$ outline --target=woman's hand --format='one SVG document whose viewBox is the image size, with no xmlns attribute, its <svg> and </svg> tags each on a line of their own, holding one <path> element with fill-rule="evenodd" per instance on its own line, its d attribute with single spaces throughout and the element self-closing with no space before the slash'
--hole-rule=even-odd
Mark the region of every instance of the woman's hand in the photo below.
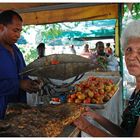
<svg viewBox="0 0 140 140">
<path fill-rule="evenodd" d="M 74 121 L 74 123 L 79 129 L 83 131 L 86 130 L 86 129 L 89 125 L 90 123 L 84 118 L 86 117 L 80 116 L 79 118 Z"/>
<path fill-rule="evenodd" d="M 36 92 L 39 91 L 40 87 L 40 81 L 36 80 L 21 80 L 20 83 L 20 87 L 21 89 L 30 93 Z"/>
<path fill-rule="evenodd" d="M 92 118 L 93 119 L 95 119 L 97 116 L 96 112 L 94 112 L 91 108 L 87 107 L 86 106 L 85 111 L 82 115 L 83 116 L 88 116 Z"/>
</svg>

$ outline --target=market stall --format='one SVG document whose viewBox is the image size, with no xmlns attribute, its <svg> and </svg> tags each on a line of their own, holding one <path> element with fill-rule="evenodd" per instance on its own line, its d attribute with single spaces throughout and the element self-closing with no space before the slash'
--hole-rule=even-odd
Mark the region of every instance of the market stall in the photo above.
<svg viewBox="0 0 140 140">
<path fill-rule="evenodd" d="M 114 78 L 113 79 L 117 77 L 119 85 L 119 89 L 115 95 L 113 96 L 105 107 L 106 108 L 95 108 L 97 112 L 98 112 L 111 120 L 117 124 L 119 124 L 121 119 L 120 120 L 120 115 L 122 112 L 122 78 L 121 80 L 122 75 L 122 71 L 121 66 L 122 68 L 121 61 L 122 63 L 121 55 L 121 51 L 119 43 L 120 27 L 121 20 L 120 17 L 121 13 L 119 13 L 121 10 L 121 4 L 93 4 L 95 3 L 87 4 L 72 4 L 68 3 L 64 4 L 51 4 L 45 3 L 39 4 L 27 4 L 23 3 L 12 6 L 12 4 L 5 4 L 4 3 L 0 5 L 0 9 L 12 9 L 16 10 L 20 13 L 23 18 L 23 20 L 26 25 L 33 24 L 37 25 L 38 24 L 43 24 L 60 22 L 64 22 L 71 21 L 69 22 L 76 21 L 84 21 L 98 19 L 109 19 L 113 18 L 117 19 L 115 37 L 116 49 L 116 53 L 120 58 L 120 73 L 118 72 L 113 73 L 109 72 L 105 72 L 99 73 L 94 72 L 90 73 L 90 75 L 99 76 L 110 78 Z M 69 134 L 63 134 L 59 136 L 78 136 L 79 134 L 79 130 L 73 127 L 72 128 Z M 80 68 L 78 72 L 78 74 L 86 72 L 88 71 L 86 70 L 82 69 L 84 71 L 80 71 Z M 82 79 L 87 78 L 87 72 L 84 77 L 80 79 L 79 80 L 84 80 Z M 110 114 L 112 110 L 117 110 L 111 114 L 113 115 L 107 115 Z M 57 74 L 54 76 L 57 76 L 58 70 L 57 72 L 56 69 L 53 72 Z M 55 62 L 55 66 L 56 65 L 60 63 Z M 75 72 L 73 76 L 76 76 L 77 72 L 76 74 Z M 64 74 L 62 73 L 62 75 L 66 75 Z M 69 75 L 68 77 L 65 78 L 69 78 Z M 60 73 L 59 76 L 61 76 Z M 78 78 L 76 80 L 78 81 Z M 69 127 L 68 130 L 70 130 Z M 81 135 L 84 136 L 84 134 Z M 41 66 L 40 69 L 41 71 Z M 33 75 L 36 76 L 38 75 Z M 50 77 L 53 78 L 55 77 Z"/>
<path fill-rule="evenodd" d="M 121 92 L 122 88 L 121 85 L 122 79 L 120 76 L 119 72 L 99 72 L 93 71 L 94 69 L 94 64 L 91 63 L 90 59 L 85 58 L 74 54 L 58 54 L 56 55 L 54 54 L 35 61 L 31 63 L 23 70 L 22 75 L 27 74 L 41 78 L 45 78 L 47 91 L 47 95 L 50 100 L 49 103 L 57 105 L 57 104 L 74 103 L 80 104 L 83 106 L 88 106 L 92 108 L 94 110 L 106 117 L 110 120 L 119 125 L 121 121 L 122 107 L 122 96 Z M 54 60 L 58 63 L 52 64 L 52 60 L 54 63 Z M 77 76 L 81 74 L 81 73 L 85 73 L 85 74 L 81 76 Z M 82 136 L 88 136 L 86 135 L 85 135 L 82 131 Z M 94 124 L 98 126 L 99 125 L 94 122 Z M 74 78 L 75 75 L 78 78 Z M 93 123 L 92 120 L 88 120 Z M 55 69 L 57 72 L 54 73 Z M 47 105 L 48 103 L 49 102 L 46 102 Z M 47 59 L 47 64 L 46 62 Z M 45 103 L 45 99 L 44 102 Z"/>
</svg>

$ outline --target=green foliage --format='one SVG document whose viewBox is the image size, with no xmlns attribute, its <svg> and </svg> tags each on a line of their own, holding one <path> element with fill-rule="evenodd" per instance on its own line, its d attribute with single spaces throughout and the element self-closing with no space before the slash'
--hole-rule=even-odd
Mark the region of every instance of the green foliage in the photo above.
<svg viewBox="0 0 140 140">
<path fill-rule="evenodd" d="M 122 29 L 125 28 L 126 24 L 129 24 L 127 23 L 133 19 L 134 20 L 140 19 L 140 3 L 133 3 L 132 9 L 131 12 L 128 8 L 127 4 L 124 4 L 124 13 L 122 25 Z"/>
<path fill-rule="evenodd" d="M 62 37 L 62 33 L 66 31 L 67 29 L 67 31 L 72 29 L 76 27 L 81 23 L 79 22 L 73 22 L 73 24 L 71 26 L 67 23 L 58 23 L 50 24 L 42 25 L 42 29 L 41 30 L 37 30 L 36 41 L 37 44 L 41 42 L 47 43 L 47 44 L 51 41 L 55 40 Z"/>
<path fill-rule="evenodd" d="M 134 3 L 133 5 L 132 12 L 131 12 L 134 19 L 140 19 L 140 3 Z"/>
<path fill-rule="evenodd" d="M 37 60 L 37 54 L 36 50 L 32 48 L 31 50 L 30 48 L 29 54 L 28 52 L 25 56 L 25 60 L 28 64 L 29 63 L 35 60 L 36 58 Z"/>
<path fill-rule="evenodd" d="M 18 46 L 18 47 L 21 51 L 24 57 L 26 64 L 28 64 L 32 62 L 36 59 L 37 59 L 38 55 L 37 56 L 37 51 L 33 46 L 19 45 Z"/>
<path fill-rule="evenodd" d="M 28 32 L 30 28 L 35 28 L 35 25 L 25 25 L 27 26 L 23 26 L 22 31 L 22 32 L 27 33 L 28 33 Z"/>
<path fill-rule="evenodd" d="M 140 19 L 140 3 L 133 3 L 131 14 L 133 19 Z M 127 16 L 129 12 L 129 10 L 126 4 L 124 4 L 124 15 L 126 15 Z M 125 17 L 124 16 L 124 18 L 125 18 Z"/>
</svg>

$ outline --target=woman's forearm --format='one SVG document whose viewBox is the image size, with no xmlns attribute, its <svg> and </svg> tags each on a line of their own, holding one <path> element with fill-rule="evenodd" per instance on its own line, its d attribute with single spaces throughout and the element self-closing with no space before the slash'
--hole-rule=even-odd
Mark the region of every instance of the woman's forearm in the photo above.
<svg viewBox="0 0 140 140">
<path fill-rule="evenodd" d="M 117 125 L 113 123 L 109 120 L 102 116 L 98 114 L 96 114 L 93 119 L 97 122 L 103 127 L 107 130 L 113 135 L 118 136 L 123 136 L 124 132 L 124 130 Z"/>
<path fill-rule="evenodd" d="M 110 137 L 114 136 L 96 127 L 89 123 L 83 130 L 85 132 L 91 136 L 98 137 Z"/>
</svg>

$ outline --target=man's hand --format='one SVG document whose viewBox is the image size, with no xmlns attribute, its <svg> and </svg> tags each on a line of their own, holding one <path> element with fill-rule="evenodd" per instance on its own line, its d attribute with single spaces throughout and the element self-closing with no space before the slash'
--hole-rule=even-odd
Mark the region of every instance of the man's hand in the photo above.
<svg viewBox="0 0 140 140">
<path fill-rule="evenodd" d="M 20 87 L 21 89 L 30 93 L 31 93 L 39 91 L 40 87 L 41 89 L 40 84 L 41 82 L 37 80 L 20 80 Z"/>
</svg>

